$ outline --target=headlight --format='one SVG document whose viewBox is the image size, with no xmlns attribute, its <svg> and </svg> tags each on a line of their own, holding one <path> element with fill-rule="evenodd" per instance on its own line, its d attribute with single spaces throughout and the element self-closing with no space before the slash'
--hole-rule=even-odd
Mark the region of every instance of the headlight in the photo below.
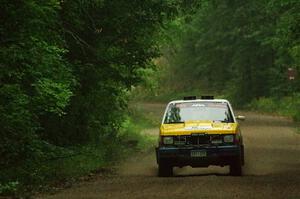
<svg viewBox="0 0 300 199">
<path fill-rule="evenodd" d="M 234 135 L 225 135 L 224 138 L 224 142 L 231 143 L 235 142 L 234 141 Z"/>
<path fill-rule="evenodd" d="M 173 144 L 173 137 L 163 137 L 163 144 L 170 145 L 168 144 Z"/>
</svg>

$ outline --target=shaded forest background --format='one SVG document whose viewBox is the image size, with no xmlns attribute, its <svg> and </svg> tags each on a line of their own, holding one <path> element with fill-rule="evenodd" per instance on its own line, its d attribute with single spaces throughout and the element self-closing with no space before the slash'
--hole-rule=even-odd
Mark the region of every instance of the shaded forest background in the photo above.
<svg viewBox="0 0 300 199">
<path fill-rule="evenodd" d="M 239 1 L 215 0 L 213 1 L 202 1 L 201 5 L 196 14 L 189 18 L 178 18 L 170 23 L 167 30 L 169 35 L 172 35 L 172 41 L 163 48 L 164 56 L 158 62 L 160 75 L 149 78 L 148 90 L 155 98 L 166 100 L 180 98 L 184 95 L 192 95 L 211 94 L 218 97 L 230 99 L 236 107 L 252 109 L 291 116 L 296 120 L 300 120 L 300 80 L 297 76 L 300 65 L 300 2 L 296 0 L 253 0 Z M 288 68 L 293 68 L 295 79 L 290 80 L 288 76 Z"/>
<path fill-rule="evenodd" d="M 133 126 L 128 116 L 128 101 L 134 97 L 141 99 L 162 99 L 169 100 L 180 97 L 185 94 L 212 94 L 229 99 L 237 106 L 292 116 L 296 120 L 300 120 L 300 81 L 297 76 L 292 82 L 287 78 L 287 69 L 291 67 L 298 72 L 300 65 L 300 4 L 299 0 L 203 0 L 199 1 L 183 0 L 147 0 L 143 1 L 133 0 L 41 0 L 1 0 L 0 25 L 0 170 L 0 194 L 15 192 L 20 185 L 37 184 L 61 176 L 64 170 L 71 170 L 75 162 L 70 160 L 68 167 L 62 164 L 58 167 L 43 162 L 80 153 L 94 154 L 91 159 L 104 162 L 116 155 L 116 149 L 122 150 L 128 147 L 122 142 L 130 137 Z M 98 165 L 90 166 L 85 158 L 81 160 L 90 170 Z"/>
<path fill-rule="evenodd" d="M 102 161 L 114 158 L 114 151 L 118 148 L 122 152 L 122 129 L 129 128 L 127 116 L 127 106 L 131 88 L 143 81 L 144 69 L 154 68 L 153 59 L 160 56 L 160 47 L 163 35 L 161 29 L 171 20 L 187 11 L 191 11 L 194 6 L 193 1 L 175 0 L 160 1 L 156 0 L 71 0 L 2 0 L 0 16 L 0 135 L 0 193 L 13 192 L 22 184 L 34 184 L 38 185 L 50 178 L 59 178 L 62 168 L 56 168 L 52 165 L 42 164 L 45 161 L 74 154 L 74 147 L 81 147 L 92 146 L 101 150 L 91 150 L 95 153 L 94 160 L 99 156 Z M 71 162 L 68 169 L 75 167 L 80 163 Z M 86 160 L 82 160 L 81 164 L 89 165 Z"/>
</svg>

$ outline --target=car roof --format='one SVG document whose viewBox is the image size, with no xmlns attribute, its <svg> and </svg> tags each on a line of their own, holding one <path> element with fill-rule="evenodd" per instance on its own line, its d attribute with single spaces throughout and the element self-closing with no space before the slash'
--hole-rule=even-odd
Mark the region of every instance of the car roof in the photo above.
<svg viewBox="0 0 300 199">
<path fill-rule="evenodd" d="M 224 99 L 196 99 L 194 100 L 174 100 L 170 102 L 169 103 L 169 104 L 180 103 L 184 103 L 199 102 L 214 102 L 225 103 L 229 103 L 229 101 Z"/>
<path fill-rule="evenodd" d="M 230 103 L 228 100 L 224 99 L 195 99 L 193 100 L 174 100 L 168 103 L 168 104 L 165 110 L 163 118 L 161 123 L 163 124 L 163 122 L 167 112 L 167 110 L 170 104 L 183 103 L 202 102 L 212 102 L 223 103 L 227 103 L 229 107 L 231 113 L 233 117 L 234 123 L 236 123 L 236 121 L 235 116 Z"/>
</svg>

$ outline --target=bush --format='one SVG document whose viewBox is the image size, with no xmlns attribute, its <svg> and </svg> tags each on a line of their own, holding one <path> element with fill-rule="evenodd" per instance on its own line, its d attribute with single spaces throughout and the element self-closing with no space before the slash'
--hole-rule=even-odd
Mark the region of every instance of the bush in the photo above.
<svg viewBox="0 0 300 199">
<path fill-rule="evenodd" d="M 290 117 L 294 119 L 294 121 L 300 121 L 300 109 L 299 111 L 300 103 L 300 95 L 299 93 L 295 93 L 294 95 L 281 98 L 260 98 L 251 102 L 248 106 L 250 109 L 269 113 L 275 113 L 281 115 Z"/>
<path fill-rule="evenodd" d="M 1 184 L 0 182 L 0 195 L 14 195 L 16 192 L 18 188 L 19 183 L 17 182 L 19 181 L 14 181 L 16 182 L 10 182 L 5 184 Z"/>
<path fill-rule="evenodd" d="M 251 102 L 249 106 L 250 106 L 251 109 L 258 110 L 263 112 L 272 113 L 277 112 L 279 109 L 279 102 L 276 100 L 272 98 L 267 98 L 263 97 L 263 98 L 256 99 Z"/>
</svg>

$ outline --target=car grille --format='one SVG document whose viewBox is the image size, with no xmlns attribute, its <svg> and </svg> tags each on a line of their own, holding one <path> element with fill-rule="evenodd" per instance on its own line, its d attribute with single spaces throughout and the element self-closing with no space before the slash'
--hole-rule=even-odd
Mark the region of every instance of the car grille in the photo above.
<svg viewBox="0 0 300 199">
<path fill-rule="evenodd" d="M 177 145 L 201 145 L 210 144 L 210 136 L 206 134 L 191 134 L 193 135 L 176 136 L 174 138 L 174 144 Z"/>
</svg>

